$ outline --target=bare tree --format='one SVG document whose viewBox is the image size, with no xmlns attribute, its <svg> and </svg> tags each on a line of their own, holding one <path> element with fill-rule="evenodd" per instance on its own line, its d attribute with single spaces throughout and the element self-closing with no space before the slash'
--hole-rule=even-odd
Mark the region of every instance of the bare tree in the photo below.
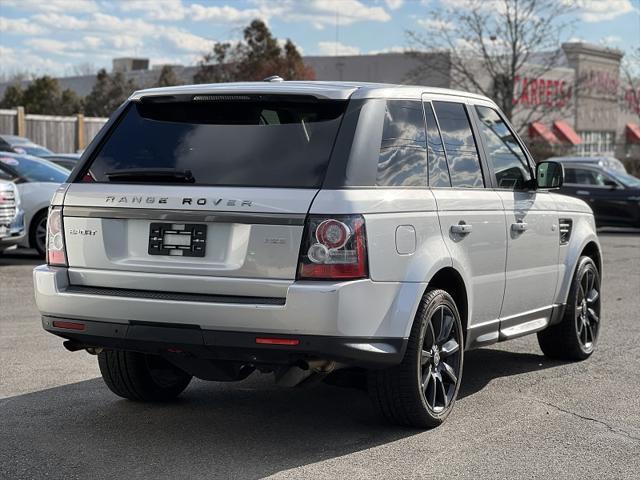
<svg viewBox="0 0 640 480">
<path fill-rule="evenodd" d="M 637 47 L 627 52 L 624 57 L 621 66 L 621 70 L 622 96 L 621 100 L 624 109 L 630 110 L 637 115 L 640 121 L 640 47 Z"/>
<path fill-rule="evenodd" d="M 455 87 L 480 93 L 493 99 L 509 119 L 513 118 L 518 98 L 514 98 L 514 92 L 519 75 L 526 69 L 529 76 L 539 78 L 559 63 L 561 37 L 568 32 L 571 22 L 566 16 L 573 8 L 558 0 L 464 0 L 444 9 L 431 11 L 421 23 L 427 28 L 427 33 L 407 31 L 412 48 L 409 54 L 422 61 L 422 65 L 413 74 L 417 76 L 434 67 L 428 63 L 433 52 L 448 52 L 451 82 Z M 529 123 L 536 110 L 545 106 L 539 105 L 528 110 L 527 117 L 519 119 L 521 124 Z"/>
</svg>

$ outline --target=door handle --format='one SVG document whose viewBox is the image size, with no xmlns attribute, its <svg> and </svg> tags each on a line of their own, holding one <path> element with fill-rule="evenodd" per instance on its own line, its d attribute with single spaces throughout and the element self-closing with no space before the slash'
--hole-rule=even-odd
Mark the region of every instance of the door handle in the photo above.
<svg viewBox="0 0 640 480">
<path fill-rule="evenodd" d="M 511 229 L 516 232 L 525 232 L 528 228 L 528 224 L 524 222 L 516 222 L 511 225 Z"/>
<path fill-rule="evenodd" d="M 460 222 L 460 223 L 456 225 L 452 225 L 450 228 L 451 233 L 462 235 L 466 235 L 471 233 L 472 231 L 472 225 L 464 223 L 465 222 Z"/>
<path fill-rule="evenodd" d="M 578 195 L 590 195 L 589 191 L 581 190 L 577 190 L 576 193 Z"/>
</svg>

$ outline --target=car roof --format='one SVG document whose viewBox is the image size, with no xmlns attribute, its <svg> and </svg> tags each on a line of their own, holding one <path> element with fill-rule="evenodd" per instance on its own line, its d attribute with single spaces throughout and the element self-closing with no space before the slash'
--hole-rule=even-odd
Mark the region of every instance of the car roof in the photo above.
<svg viewBox="0 0 640 480">
<path fill-rule="evenodd" d="M 565 157 L 552 157 L 547 160 L 551 160 L 560 162 L 564 161 L 575 162 L 589 163 L 593 163 L 605 160 L 608 161 L 621 161 L 616 158 L 609 156 L 592 156 L 588 157 L 574 156 L 567 156 Z"/>
<path fill-rule="evenodd" d="M 309 95 L 319 98 L 340 100 L 364 98 L 410 98 L 419 99 L 422 94 L 445 95 L 470 98 L 493 103 L 489 98 L 472 93 L 448 89 L 432 87 L 409 85 L 401 85 L 365 82 L 333 81 L 264 81 L 262 82 L 244 82 L 189 85 L 147 89 L 136 91 L 131 95 L 130 100 L 139 100 L 144 97 L 187 94 L 194 95 L 221 94 L 280 94 Z"/>
</svg>

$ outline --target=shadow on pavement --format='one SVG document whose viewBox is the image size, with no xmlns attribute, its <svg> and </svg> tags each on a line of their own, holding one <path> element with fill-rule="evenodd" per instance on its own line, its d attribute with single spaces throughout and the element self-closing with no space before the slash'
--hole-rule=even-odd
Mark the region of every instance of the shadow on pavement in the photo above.
<svg viewBox="0 0 640 480">
<path fill-rule="evenodd" d="M 13 249 L 0 253 L 0 267 L 7 265 L 37 265 L 45 263 L 45 259 L 37 254 L 36 250 L 30 249 Z"/>
<path fill-rule="evenodd" d="M 463 379 L 459 394 L 459 398 L 470 396 L 485 388 L 493 380 L 499 378 L 539 371 L 563 365 L 563 362 L 550 359 L 541 354 L 520 353 L 488 348 L 483 348 L 465 353 Z"/>
<path fill-rule="evenodd" d="M 4 478 L 36 478 L 46 475 L 50 478 L 132 478 L 259 478 L 285 470 L 371 448 L 420 433 L 415 430 L 385 425 L 376 414 L 362 391 L 322 385 L 303 389 L 278 388 L 268 376 L 253 376 L 243 382 L 230 384 L 195 381 L 175 403 L 150 405 L 121 400 L 110 393 L 100 378 L 0 400 L 2 441 L 0 447 L 0 474 Z M 488 385 L 492 379 L 557 366 L 540 355 L 513 353 L 483 348 L 467 354 L 461 397 L 472 395 Z M 436 430 L 425 434 L 425 441 L 437 434 Z"/>
</svg>

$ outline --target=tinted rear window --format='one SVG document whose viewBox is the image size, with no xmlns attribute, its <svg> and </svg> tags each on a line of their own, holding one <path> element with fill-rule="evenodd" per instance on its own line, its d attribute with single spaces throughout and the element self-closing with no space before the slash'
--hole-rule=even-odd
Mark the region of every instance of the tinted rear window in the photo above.
<svg viewBox="0 0 640 480">
<path fill-rule="evenodd" d="M 166 169 L 189 170 L 198 185 L 266 187 L 319 187 L 322 183 L 342 116 L 347 105 L 347 101 L 287 100 L 269 98 L 265 100 L 259 99 L 211 101 L 170 101 L 147 103 L 132 103 L 91 163 L 88 172 L 95 182 L 109 182 L 109 173 L 133 169 Z"/>
<path fill-rule="evenodd" d="M 426 137 L 422 105 L 420 101 L 396 100 L 389 100 L 386 104 L 378 164 L 376 185 L 381 186 L 426 186 L 427 162 Z"/>
</svg>

